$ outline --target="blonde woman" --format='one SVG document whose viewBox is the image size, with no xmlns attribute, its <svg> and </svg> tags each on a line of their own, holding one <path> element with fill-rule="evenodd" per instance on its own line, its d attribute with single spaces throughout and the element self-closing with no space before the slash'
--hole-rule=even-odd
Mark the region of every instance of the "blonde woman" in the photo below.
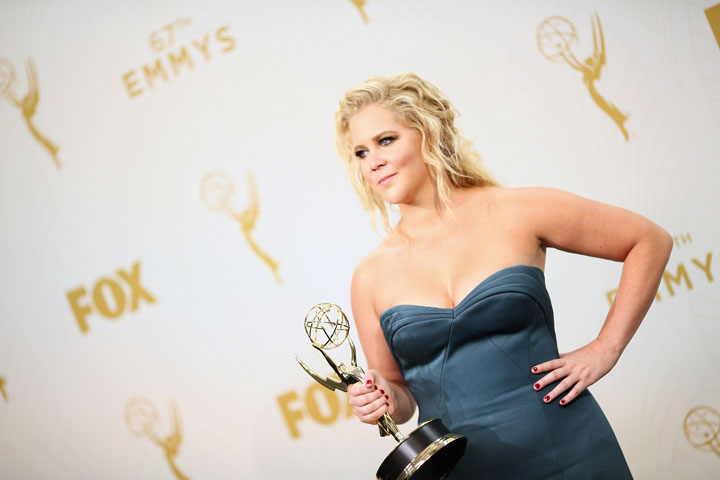
<svg viewBox="0 0 720 480">
<path fill-rule="evenodd" d="M 627 463 L 604 414 L 587 389 L 612 369 L 651 305 L 673 243 L 668 233 L 647 219 L 631 212 L 549 188 L 501 188 L 480 165 L 478 156 L 454 126 L 455 109 L 437 88 L 412 73 L 373 78 L 347 91 L 336 114 L 337 147 L 364 206 L 386 227 L 386 237 L 356 267 L 351 288 L 353 317 L 369 367 L 363 383 L 350 386 L 350 401 L 361 422 L 374 423 L 387 411 L 399 424 L 409 420 L 418 405 L 420 422 L 437 416 L 452 431 L 468 437 L 467 451 L 450 476 L 461 479 L 522 478 L 631 478 Z M 558 354 L 551 303 L 543 282 L 547 247 L 624 262 L 616 298 L 596 339 L 572 352 Z M 387 204 L 397 205 L 401 219 L 389 226 Z"/>
</svg>

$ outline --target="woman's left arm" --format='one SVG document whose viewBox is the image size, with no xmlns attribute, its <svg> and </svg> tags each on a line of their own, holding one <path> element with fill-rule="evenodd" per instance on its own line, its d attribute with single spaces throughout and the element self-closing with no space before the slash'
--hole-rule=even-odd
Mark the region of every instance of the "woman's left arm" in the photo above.
<svg viewBox="0 0 720 480">
<path fill-rule="evenodd" d="M 553 189 L 533 188 L 518 191 L 519 203 L 528 208 L 522 216 L 527 218 L 541 246 L 623 262 L 622 273 L 617 293 L 597 338 L 582 348 L 563 354 L 557 359 L 545 362 L 532 367 L 533 374 L 546 374 L 535 383 L 534 388 L 538 391 L 554 381 L 560 381 L 543 399 L 548 403 L 567 391 L 560 401 L 562 405 L 569 403 L 588 387 L 600 379 L 613 368 L 652 304 L 673 245 L 673 239 L 664 229 L 642 216 L 626 210 Z"/>
</svg>

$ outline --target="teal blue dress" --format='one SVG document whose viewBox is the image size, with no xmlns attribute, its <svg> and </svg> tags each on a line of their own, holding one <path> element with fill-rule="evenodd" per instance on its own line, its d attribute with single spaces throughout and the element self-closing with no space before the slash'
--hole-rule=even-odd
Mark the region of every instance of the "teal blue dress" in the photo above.
<svg viewBox="0 0 720 480">
<path fill-rule="evenodd" d="M 466 453 L 448 478 L 473 480 L 506 479 L 632 479 L 629 468 L 607 419 L 591 394 L 586 390 L 567 406 L 560 406 L 558 399 L 546 405 L 542 399 L 556 384 L 535 392 L 533 385 L 540 377 L 531 373 L 532 366 L 558 357 L 558 353 L 551 302 L 545 286 L 543 270 L 525 265 L 516 265 L 498 271 L 479 284 L 454 309 L 411 305 L 397 305 L 382 313 L 380 320 L 385 337 L 397 364 L 419 407 L 419 422 L 438 417 L 453 432 L 464 434 L 468 439 Z"/>
</svg>

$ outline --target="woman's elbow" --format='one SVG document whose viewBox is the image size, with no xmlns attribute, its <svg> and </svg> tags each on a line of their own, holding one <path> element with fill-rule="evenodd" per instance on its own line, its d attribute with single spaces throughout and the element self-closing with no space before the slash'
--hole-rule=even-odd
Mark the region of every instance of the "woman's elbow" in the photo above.
<svg viewBox="0 0 720 480">
<path fill-rule="evenodd" d="M 663 228 L 656 225 L 653 237 L 654 249 L 657 253 L 658 257 L 664 261 L 663 267 L 668 261 L 674 245 L 674 240 L 671 234 Z"/>
</svg>

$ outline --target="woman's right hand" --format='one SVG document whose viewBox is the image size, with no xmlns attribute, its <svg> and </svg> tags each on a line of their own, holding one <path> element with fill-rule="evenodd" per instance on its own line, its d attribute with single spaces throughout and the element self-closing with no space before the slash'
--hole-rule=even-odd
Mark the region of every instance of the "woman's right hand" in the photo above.
<svg viewBox="0 0 720 480">
<path fill-rule="evenodd" d="M 353 409 L 355 414 L 362 422 L 370 424 L 376 424 L 379 418 L 385 413 L 394 411 L 395 397 L 394 399 L 393 390 L 389 382 L 380 374 L 374 370 L 370 370 L 363 376 L 363 381 L 348 386 L 349 401 Z"/>
</svg>

